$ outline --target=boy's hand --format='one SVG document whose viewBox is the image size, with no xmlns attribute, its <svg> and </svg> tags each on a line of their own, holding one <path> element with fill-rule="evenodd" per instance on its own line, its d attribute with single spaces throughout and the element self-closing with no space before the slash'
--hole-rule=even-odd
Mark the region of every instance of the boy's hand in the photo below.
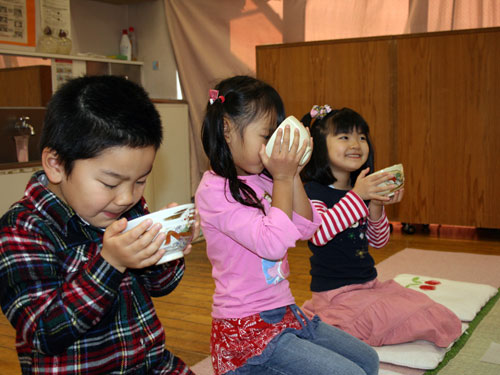
<svg viewBox="0 0 500 375">
<path fill-rule="evenodd" d="M 143 268 L 151 266 L 158 262 L 163 255 L 165 251 L 159 248 L 165 239 L 165 233 L 159 233 L 162 225 L 158 224 L 151 226 L 152 220 L 148 219 L 129 231 L 123 232 L 127 225 L 127 220 L 123 218 L 107 227 L 104 235 L 101 255 L 105 260 L 122 273 L 128 268 Z"/>
<path fill-rule="evenodd" d="M 392 184 L 384 186 L 377 186 L 385 181 L 390 180 L 394 176 L 389 172 L 372 175 L 367 175 L 369 168 L 367 168 L 361 171 L 352 190 L 364 200 L 376 200 L 380 201 L 384 203 L 388 202 L 392 199 L 379 193 L 392 189 L 396 187 L 396 185 Z"/>
</svg>

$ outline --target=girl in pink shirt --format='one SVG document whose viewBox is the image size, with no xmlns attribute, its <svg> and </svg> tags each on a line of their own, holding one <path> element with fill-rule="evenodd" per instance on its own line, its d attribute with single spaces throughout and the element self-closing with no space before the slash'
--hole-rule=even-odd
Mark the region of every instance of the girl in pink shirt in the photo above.
<svg viewBox="0 0 500 375">
<path fill-rule="evenodd" d="M 323 323 L 317 317 L 309 320 L 295 304 L 287 279 L 289 272 L 287 249 L 294 246 L 297 240 L 310 238 L 318 228 L 320 219 L 307 197 L 300 176 L 301 168 L 299 164 L 307 145 L 299 145 L 298 131 L 290 147 L 290 127 L 279 132 L 270 158 L 265 152 L 265 144 L 284 117 L 284 107 L 279 95 L 271 86 L 248 76 L 236 76 L 222 81 L 210 93 L 210 102 L 207 106 L 202 131 L 203 146 L 210 162 L 211 170 L 205 173 L 196 192 L 196 204 L 200 212 L 202 229 L 207 243 L 207 253 L 212 266 L 215 288 L 213 299 L 211 346 L 212 362 L 216 374 L 355 374 L 364 375 L 378 373 L 378 356 L 370 347 L 341 330 Z"/>
</svg>

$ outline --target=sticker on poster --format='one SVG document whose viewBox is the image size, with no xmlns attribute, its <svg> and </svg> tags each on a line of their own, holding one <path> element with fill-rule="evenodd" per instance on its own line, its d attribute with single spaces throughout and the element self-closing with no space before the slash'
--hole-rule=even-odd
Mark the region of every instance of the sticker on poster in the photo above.
<svg viewBox="0 0 500 375">
<path fill-rule="evenodd" d="M 41 30 L 45 30 L 50 29 L 53 36 L 57 38 L 62 30 L 65 33 L 67 38 L 71 38 L 70 5 L 69 0 L 40 0 L 41 28 Z"/>
<path fill-rule="evenodd" d="M 55 59 L 52 65 L 52 69 L 55 70 L 55 75 L 54 73 L 55 81 L 53 87 L 53 91 L 55 91 L 61 87 L 65 83 L 74 77 L 73 66 L 73 61 L 64 59 Z"/>
</svg>

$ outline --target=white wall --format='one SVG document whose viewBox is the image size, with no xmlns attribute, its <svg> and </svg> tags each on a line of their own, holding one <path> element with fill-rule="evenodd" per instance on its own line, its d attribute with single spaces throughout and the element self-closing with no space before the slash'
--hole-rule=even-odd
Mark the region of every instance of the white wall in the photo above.
<svg viewBox="0 0 500 375">
<path fill-rule="evenodd" d="M 177 71 L 175 58 L 173 52 L 167 27 L 163 0 L 156 0 L 135 5 L 129 6 L 130 13 L 134 15 L 131 17 L 131 25 L 136 28 L 139 48 L 139 59 L 144 62 L 143 70 L 145 87 L 152 98 L 173 99 L 177 99 L 176 76 Z M 153 70 L 153 61 L 159 61 L 159 70 Z"/>
<path fill-rule="evenodd" d="M 103 55 L 113 55 L 119 53 L 119 46 L 122 28 L 128 28 L 128 7 L 123 5 L 114 5 L 97 1 L 85 0 L 70 0 L 71 24 L 71 38 L 73 42 L 73 46 L 72 53 L 83 52 L 90 52 Z"/>
<path fill-rule="evenodd" d="M 164 140 L 160 148 L 157 153 L 152 172 L 148 179 L 144 195 L 151 211 L 156 211 L 165 207 L 168 203 L 175 202 L 179 204 L 189 203 L 191 199 L 190 163 L 189 158 L 190 151 L 189 146 L 188 113 L 188 107 L 186 103 L 155 103 L 162 120 Z"/>
</svg>

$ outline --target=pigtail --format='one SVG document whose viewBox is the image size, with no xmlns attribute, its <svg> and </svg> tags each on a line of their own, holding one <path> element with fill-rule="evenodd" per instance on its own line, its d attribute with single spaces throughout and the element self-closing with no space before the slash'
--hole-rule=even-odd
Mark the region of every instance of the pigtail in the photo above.
<svg viewBox="0 0 500 375">
<path fill-rule="evenodd" d="M 222 103 L 218 101 L 214 103 L 207 105 L 206 112 L 202 125 L 201 133 L 203 148 L 210 162 L 210 164 L 215 173 L 219 174 L 219 170 L 230 169 L 234 169 L 235 174 L 236 171 L 229 148 L 225 140 L 224 131 L 224 123 L 223 110 L 221 109 Z"/>
<path fill-rule="evenodd" d="M 301 122 L 307 127 L 309 127 L 314 146 L 311 158 L 301 172 L 301 177 L 304 183 L 314 181 L 324 185 L 329 185 L 336 181 L 330 168 L 326 138 L 328 132 L 327 123 L 327 119 L 337 113 L 339 110 L 332 110 L 329 105 L 322 106 L 314 105 L 311 110 L 302 117 Z"/>
<path fill-rule="evenodd" d="M 306 127 L 311 129 L 311 124 L 313 120 L 313 119 L 310 113 L 306 113 L 301 119 L 302 124 Z"/>
<path fill-rule="evenodd" d="M 232 196 L 235 200 L 244 205 L 257 208 L 261 210 L 265 214 L 264 206 L 258 198 L 255 192 L 251 187 L 247 185 L 241 180 L 236 176 L 226 179 Z"/>
</svg>

